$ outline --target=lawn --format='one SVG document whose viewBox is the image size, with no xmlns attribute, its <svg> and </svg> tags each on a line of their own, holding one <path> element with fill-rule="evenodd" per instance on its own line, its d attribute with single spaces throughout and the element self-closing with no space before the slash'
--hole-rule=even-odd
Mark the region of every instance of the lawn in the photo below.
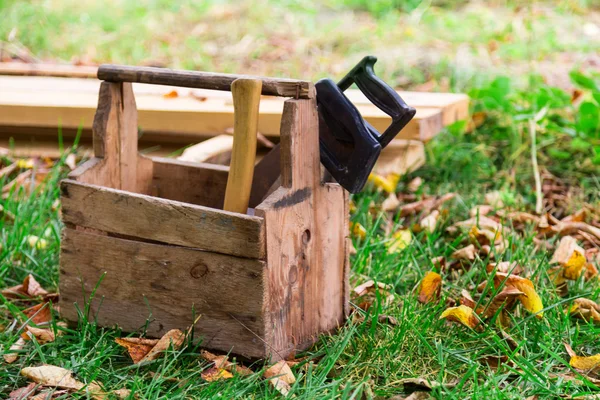
<svg viewBox="0 0 600 400">
<path fill-rule="evenodd" d="M 324 76 L 340 77 L 366 53 L 379 56 L 376 72 L 398 88 L 468 92 L 472 98 L 472 119 L 454 124 L 427 145 L 427 166 L 400 178 L 392 195 L 373 183 L 352 198 L 353 246 L 351 286 L 374 280 L 387 288 L 352 298 L 353 316 L 336 334 L 323 337 L 292 370 L 297 378 L 288 397 L 305 398 L 403 399 L 416 391 L 412 398 L 503 399 L 575 397 L 600 393 L 597 363 L 585 368 L 572 368 L 566 342 L 579 357 L 600 354 L 600 318 L 589 312 L 577 320 L 574 307 L 582 297 L 599 302 L 600 282 L 592 267 L 599 268 L 600 236 L 578 229 L 567 232 L 559 228 L 572 221 L 600 229 L 600 8 L 592 1 L 396 1 L 328 0 L 317 6 L 297 1 L 214 2 L 120 1 L 0 1 L 0 57 L 85 63 L 112 62 L 317 79 Z M 29 340 L 14 363 L 0 363 L 0 398 L 28 383 L 18 372 L 25 367 L 50 364 L 71 370 L 82 383 L 99 382 L 108 393 L 124 388 L 131 390 L 131 398 L 153 399 L 228 398 L 278 398 L 282 397 L 261 375 L 265 362 L 244 363 L 256 373 L 207 383 L 200 374 L 212 366 L 199 356 L 200 348 L 190 342 L 156 360 L 136 365 L 114 339 L 125 335 L 117 329 L 103 329 L 83 317 L 77 327 L 63 328 L 57 316 L 51 326 L 62 335 L 44 344 Z M 33 188 L 22 186 L 8 191 L 2 200 L 0 289 L 18 285 L 30 273 L 49 292 L 58 288 L 58 256 L 61 231 L 58 181 L 67 174 L 67 150 Z M 2 297 L 0 308 L 1 345 L 4 356 L 23 331 L 23 309 L 36 303 Z M 573 235 L 588 262 L 573 274 L 565 267 L 550 264 L 562 236 Z M 445 310 L 466 303 L 481 316 L 464 324 L 440 319 Z M 441 276 L 440 294 L 420 303 L 421 282 L 434 271 Z M 487 313 L 498 294 L 508 289 L 520 291 L 503 306 Z M 1 179 L 4 186 L 20 172 L 43 170 L 43 159 L 34 168 L 23 161 L 17 170 Z M 501 267 L 521 268 L 518 278 L 502 279 Z M 409 210 L 411 203 L 451 194 L 455 196 L 444 203 L 431 200 Z M 440 212 L 434 227 L 421 221 L 434 211 Z M 55 398 L 87 398 L 84 393 L 57 393 Z M 486 231 L 487 216 L 503 228 Z M 462 257 L 453 253 L 473 244 L 472 253 Z M 473 297 L 473 304 L 463 293 L 464 289 Z M 426 383 L 409 384 L 416 377 Z M 2 164 L 14 162 L 8 154 Z"/>
</svg>

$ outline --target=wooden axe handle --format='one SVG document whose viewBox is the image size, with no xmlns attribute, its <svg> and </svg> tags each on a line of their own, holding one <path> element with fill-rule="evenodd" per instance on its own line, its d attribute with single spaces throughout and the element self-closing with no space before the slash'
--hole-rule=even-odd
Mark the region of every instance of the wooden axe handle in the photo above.
<svg viewBox="0 0 600 400">
<path fill-rule="evenodd" d="M 242 78 L 234 81 L 231 85 L 234 109 L 234 137 L 232 153 L 224 203 L 224 210 L 246 214 L 250 196 L 256 155 L 257 137 L 257 131 L 260 99 L 262 87 L 262 81 L 258 79 L 250 79 Z"/>
</svg>

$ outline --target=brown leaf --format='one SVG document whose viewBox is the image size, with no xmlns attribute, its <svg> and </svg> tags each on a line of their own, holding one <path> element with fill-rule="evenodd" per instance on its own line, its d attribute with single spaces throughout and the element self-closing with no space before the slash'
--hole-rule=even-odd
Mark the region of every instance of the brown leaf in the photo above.
<svg viewBox="0 0 600 400">
<path fill-rule="evenodd" d="M 381 208 L 382 210 L 387 212 L 396 210 L 399 206 L 400 202 L 395 194 L 396 193 L 391 193 L 382 203 Z"/>
<path fill-rule="evenodd" d="M 233 378 L 233 375 L 228 371 L 222 368 L 212 367 L 208 369 L 203 371 L 202 371 L 201 375 L 202 379 L 206 380 L 207 382 L 211 382 Z"/>
<path fill-rule="evenodd" d="M 451 388 L 457 385 L 454 383 L 449 383 L 443 384 L 436 381 L 431 380 L 423 378 L 405 378 L 397 381 L 394 383 L 402 385 L 405 392 L 418 391 L 430 391 L 437 388 L 442 387 Z"/>
<path fill-rule="evenodd" d="M 375 283 L 372 279 L 352 289 L 353 291 L 352 296 L 361 309 L 366 310 L 375 302 L 378 297 L 383 298 L 383 304 L 387 305 L 392 303 L 394 299 L 394 294 L 390 292 L 392 286 L 379 282 Z"/>
<path fill-rule="evenodd" d="M 52 329 L 47 329 L 37 328 L 30 326 L 26 326 L 24 331 L 21 337 L 26 340 L 30 340 L 34 338 L 40 343 L 44 343 L 53 342 L 55 339 L 55 334 Z"/>
<path fill-rule="evenodd" d="M 44 296 L 48 294 L 48 293 L 35 279 L 30 273 L 24 280 L 22 284 L 2 290 L 1 294 L 8 298 L 31 297 Z"/>
<path fill-rule="evenodd" d="M 228 356 L 224 355 L 216 355 L 205 350 L 201 350 L 200 356 L 205 360 L 214 363 L 215 367 L 224 369 L 230 372 L 239 374 L 245 376 L 253 374 L 252 370 L 244 366 L 228 361 Z"/>
<path fill-rule="evenodd" d="M 497 294 L 494 297 L 490 302 L 484 313 L 484 317 L 490 317 L 496 314 L 497 311 L 503 307 L 510 308 L 514 304 L 515 300 L 524 295 L 523 292 L 511 286 L 505 288 Z"/>
<path fill-rule="evenodd" d="M 129 338 L 116 338 L 115 342 L 121 346 L 125 347 L 127 350 L 134 363 L 135 364 L 139 363 L 156 345 L 160 341 L 157 339 Z"/>
<path fill-rule="evenodd" d="M 502 241 L 502 235 L 500 231 L 493 231 L 489 229 L 481 229 L 477 228 L 474 224 L 469 231 L 469 237 L 473 242 L 478 243 L 483 246 L 484 245 L 490 245 L 495 244 Z"/>
<path fill-rule="evenodd" d="M 577 280 L 581 274 L 585 269 L 587 262 L 584 249 L 578 245 L 576 240 L 570 236 L 563 236 L 550 262 L 551 264 L 556 263 L 560 264 L 563 268 L 563 275 L 566 279 Z"/>
<path fill-rule="evenodd" d="M 438 219 L 440 215 L 440 211 L 434 210 L 432 212 L 422 219 L 421 220 L 419 224 L 422 229 L 430 233 L 434 232 L 437 226 Z"/>
<path fill-rule="evenodd" d="M 141 362 L 151 361 L 157 359 L 172 345 L 175 350 L 179 349 L 183 344 L 185 340 L 185 334 L 181 331 L 177 329 L 173 329 L 164 334 L 163 336 L 156 344 L 140 361 Z"/>
<path fill-rule="evenodd" d="M 460 305 L 464 305 L 472 309 L 475 309 L 476 305 L 476 303 L 470 294 L 466 289 L 461 290 Z"/>
<path fill-rule="evenodd" d="M 509 212 L 508 213 L 498 212 L 498 214 L 509 220 L 514 224 L 515 223 L 525 224 L 530 223 L 537 225 L 539 225 L 541 218 L 538 216 L 525 212 L 520 212 Z"/>
<path fill-rule="evenodd" d="M 22 350 L 25 345 L 25 340 L 21 337 L 19 337 L 16 342 L 11 345 L 9 351 L 3 355 L 3 357 L 6 363 L 12 363 L 17 360 L 19 355 L 18 351 Z"/>
<path fill-rule="evenodd" d="M 513 364 L 508 357 L 509 356 L 504 355 L 500 356 L 488 355 L 489 356 L 484 356 L 478 359 L 481 363 L 485 364 L 491 368 L 491 369 L 496 370 L 502 365 L 507 364 Z"/>
<path fill-rule="evenodd" d="M 72 372 L 63 368 L 51 365 L 45 365 L 38 367 L 26 367 L 21 370 L 21 375 L 31 380 L 44 386 L 61 388 L 79 390 L 85 386 L 85 385 L 72 377 Z"/>
<path fill-rule="evenodd" d="M 440 294 L 441 290 L 442 282 L 442 277 L 437 273 L 429 270 L 421 282 L 419 293 L 418 301 L 424 304 L 428 303 L 438 298 Z"/>
<path fill-rule="evenodd" d="M 417 177 L 413 179 L 408 183 L 407 187 L 410 192 L 417 192 L 421 186 L 422 186 L 423 182 L 422 178 L 418 177 Z"/>
<path fill-rule="evenodd" d="M 9 399 L 7 400 L 25 400 L 29 398 L 30 396 L 34 394 L 37 389 L 37 385 L 35 382 L 31 382 L 31 383 L 24 387 L 19 388 L 13 391 L 9 394 Z"/>
<path fill-rule="evenodd" d="M 296 382 L 295 377 L 289 366 L 285 360 L 281 360 L 267 369 L 263 374 L 264 378 L 269 380 L 269 383 L 276 389 L 285 396 L 287 395 L 290 389 L 290 385 Z"/>
<path fill-rule="evenodd" d="M 600 305 L 593 301 L 589 299 L 583 298 L 576 298 L 573 302 L 569 310 L 570 316 L 581 319 L 587 322 L 592 322 L 596 324 L 600 324 Z"/>
<path fill-rule="evenodd" d="M 471 244 L 471 245 L 467 246 L 452 253 L 451 258 L 458 260 L 462 260 L 471 261 L 475 260 L 476 256 L 476 251 L 475 246 Z"/>
<path fill-rule="evenodd" d="M 172 90 L 167 93 L 163 94 L 163 97 L 166 98 L 176 98 L 180 96 L 176 90 Z"/>
<path fill-rule="evenodd" d="M 469 212 L 470 217 L 485 216 L 489 214 L 493 211 L 493 207 L 489 205 L 476 205 L 478 206 L 474 206 Z"/>
<path fill-rule="evenodd" d="M 392 326 L 396 326 L 398 323 L 397 319 L 395 317 L 385 314 L 379 314 L 378 317 L 378 322 L 388 324 Z M 289 361 L 288 364 L 289 366 Z"/>
<path fill-rule="evenodd" d="M 50 322 L 52 319 L 52 314 L 51 310 L 50 303 L 40 303 L 40 304 L 33 306 L 22 311 L 25 316 L 35 325 L 41 325 Z"/>
<path fill-rule="evenodd" d="M 497 272 L 494 277 L 494 284 L 497 289 L 504 282 L 507 287 L 512 287 L 524 293 L 518 297 L 524 308 L 533 314 L 539 319 L 543 318 L 543 305 L 541 299 L 537 293 L 531 280 L 516 275 Z"/>
<path fill-rule="evenodd" d="M 451 228 L 461 228 L 466 230 L 470 230 L 473 226 L 477 226 L 480 229 L 485 229 L 489 230 L 493 232 L 498 232 L 505 233 L 509 231 L 509 229 L 500 223 L 488 217 L 484 216 L 470 218 L 464 221 L 456 222 L 458 223 L 453 224 Z"/>
<path fill-rule="evenodd" d="M 523 272 L 523 268 L 515 262 L 504 261 L 497 263 L 491 263 L 487 265 L 486 270 L 489 274 L 494 271 L 494 269 L 498 272 L 506 273 L 510 273 L 514 275 L 519 275 Z"/>
<path fill-rule="evenodd" d="M 433 196 L 419 201 L 402 205 L 400 209 L 400 216 L 405 217 L 409 215 L 417 214 L 421 212 L 428 212 L 433 209 L 436 204 L 436 200 Z"/>
</svg>

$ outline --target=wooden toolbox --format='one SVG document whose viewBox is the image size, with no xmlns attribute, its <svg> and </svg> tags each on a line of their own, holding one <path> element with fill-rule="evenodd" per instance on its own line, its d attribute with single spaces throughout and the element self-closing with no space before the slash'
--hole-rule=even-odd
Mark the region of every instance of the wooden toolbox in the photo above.
<svg viewBox="0 0 600 400">
<path fill-rule="evenodd" d="M 60 261 L 60 311 L 65 319 L 76 322 L 82 314 L 104 326 L 119 326 L 126 332 L 144 331 L 149 337 L 159 337 L 172 328 L 185 329 L 195 321 L 195 339 L 202 340 L 202 346 L 255 358 L 280 359 L 315 342 L 320 334 L 342 325 L 348 313 L 348 194 L 337 183 L 321 183 L 317 112 L 313 86 L 310 82 L 263 79 L 263 94 L 271 88 L 293 88 L 299 98 L 286 100 L 281 119 L 281 185 L 255 205 L 253 215 L 222 211 L 229 167 L 210 164 L 198 164 L 140 155 L 137 150 L 137 112 L 131 82 L 102 82 L 92 129 L 94 157 L 75 170 L 61 184 L 62 213 L 64 225 Z M 215 75 L 195 79 L 207 88 L 217 76 L 229 85 L 234 76 Z M 278 95 L 290 98 L 289 90 Z"/>
</svg>

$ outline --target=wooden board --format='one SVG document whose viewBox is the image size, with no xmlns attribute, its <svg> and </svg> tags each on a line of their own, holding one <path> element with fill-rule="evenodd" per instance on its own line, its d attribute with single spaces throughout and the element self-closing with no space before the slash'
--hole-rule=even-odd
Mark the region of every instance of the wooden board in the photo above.
<svg viewBox="0 0 600 400">
<path fill-rule="evenodd" d="M 67 224 L 153 241 L 201 249 L 213 252 L 251 258 L 265 258 L 264 230 L 264 219 L 235 213 L 230 213 L 216 209 L 103 187 L 82 183 L 67 179 L 61 182 L 61 197 L 63 221 Z"/>
<path fill-rule="evenodd" d="M 89 303 L 89 317 L 105 327 L 117 325 L 127 332 L 145 331 L 149 337 L 160 337 L 170 329 L 178 328 L 184 330 L 190 326 L 196 317 L 201 316 L 195 326 L 196 340 L 201 339 L 203 346 L 226 352 L 232 351 L 247 357 L 264 357 L 265 345 L 257 337 L 263 337 L 265 328 L 262 315 L 264 262 L 259 260 L 233 257 L 214 253 L 167 245 L 153 244 L 94 234 L 66 228 L 63 232 L 61 247 L 60 292 L 60 305 L 62 317 L 75 322 L 78 318 L 75 302 L 84 313 Z M 89 296 L 99 285 L 91 302 Z"/>
<path fill-rule="evenodd" d="M 315 341 L 319 333 L 330 331 L 342 325 L 348 312 L 348 285 L 347 276 L 349 268 L 347 243 L 348 215 L 348 193 L 337 184 L 321 185 L 318 132 L 318 118 L 314 100 L 287 100 L 285 106 L 282 126 L 281 155 L 281 186 L 256 208 L 255 214 L 264 218 L 266 226 L 268 277 L 269 284 L 266 288 L 267 312 L 265 316 L 268 326 L 278 327 L 265 333 L 267 340 L 279 354 L 286 354 L 291 351 L 305 348 Z"/>
<path fill-rule="evenodd" d="M 0 76 L 0 126 L 35 127 L 91 128 L 96 106 L 100 82 L 95 80 L 42 77 Z M 233 126 L 233 106 L 230 93 L 198 89 L 191 89 L 139 84 L 133 83 L 138 111 L 139 125 L 146 134 L 159 133 L 164 142 L 197 142 L 199 137 L 220 135 Z M 400 134 L 398 138 L 424 140 L 432 138 L 446 125 L 466 116 L 468 112 L 468 96 L 459 94 L 399 92 L 408 104 L 417 107 L 417 115 Z M 279 136 L 283 99 L 264 96 L 261 101 L 259 123 L 259 132 L 268 136 Z M 384 129 L 389 123 L 390 118 L 374 106 L 365 104 L 360 92 L 348 90 L 348 97 L 357 99 L 357 107 L 367 121 L 379 129 Z M 175 97 L 164 97 L 170 93 L 177 93 Z"/>
</svg>

